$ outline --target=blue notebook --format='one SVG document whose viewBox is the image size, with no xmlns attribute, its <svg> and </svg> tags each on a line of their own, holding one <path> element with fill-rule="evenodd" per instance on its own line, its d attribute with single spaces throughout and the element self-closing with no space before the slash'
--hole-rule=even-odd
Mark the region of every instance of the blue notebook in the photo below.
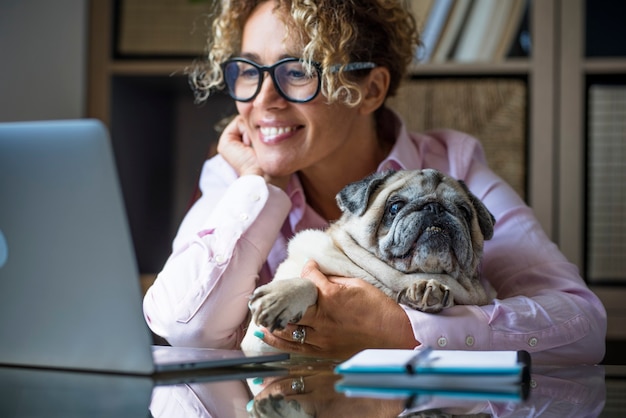
<svg viewBox="0 0 626 418">
<path fill-rule="evenodd" d="M 339 388 L 392 388 L 397 389 L 408 388 L 451 391 L 476 391 L 496 393 L 519 393 L 519 387 L 529 381 L 530 371 L 530 355 L 524 351 L 476 351 L 454 350 L 435 350 L 369 349 L 358 353 L 335 368 L 335 372 L 342 375 L 342 379 L 337 383 Z"/>
</svg>

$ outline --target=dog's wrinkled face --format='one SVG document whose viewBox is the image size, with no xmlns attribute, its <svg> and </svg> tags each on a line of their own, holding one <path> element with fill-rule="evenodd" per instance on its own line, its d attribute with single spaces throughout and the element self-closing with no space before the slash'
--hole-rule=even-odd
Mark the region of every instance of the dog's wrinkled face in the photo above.
<svg viewBox="0 0 626 418">
<path fill-rule="evenodd" d="M 405 273 L 446 273 L 453 277 L 461 275 L 473 276 L 481 259 L 484 240 L 492 238 L 495 219 L 480 201 L 467 188 L 463 182 L 451 178 L 434 169 L 375 173 L 361 181 L 348 185 L 336 197 L 343 214 L 339 221 L 355 241 L 394 268 Z"/>
</svg>

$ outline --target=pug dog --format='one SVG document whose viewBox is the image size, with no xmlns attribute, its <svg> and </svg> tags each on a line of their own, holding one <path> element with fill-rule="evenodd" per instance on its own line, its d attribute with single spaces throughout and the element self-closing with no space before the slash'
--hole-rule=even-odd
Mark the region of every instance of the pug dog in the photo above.
<svg viewBox="0 0 626 418">
<path fill-rule="evenodd" d="M 484 288 L 479 277 L 479 268 L 485 240 L 492 238 L 495 219 L 479 199 L 471 193 L 464 183 L 433 169 L 391 171 L 373 174 L 342 189 L 335 198 L 343 215 L 326 230 L 306 230 L 298 233 L 288 243 L 288 258 L 279 265 L 273 281 L 256 289 L 250 297 L 251 322 L 242 342 L 242 350 L 269 351 L 273 349 L 253 334 L 261 325 L 273 331 L 299 321 L 308 307 L 317 302 L 317 289 L 313 282 L 299 277 L 307 259 L 315 260 L 325 275 L 361 278 L 375 286 L 399 303 L 423 312 L 436 313 L 455 304 L 487 305 L 493 297 L 492 291 Z"/>
</svg>

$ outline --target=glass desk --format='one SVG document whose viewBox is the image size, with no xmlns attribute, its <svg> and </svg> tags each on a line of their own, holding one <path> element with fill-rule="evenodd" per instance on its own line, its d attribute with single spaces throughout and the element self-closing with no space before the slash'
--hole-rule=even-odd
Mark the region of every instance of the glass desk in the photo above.
<svg viewBox="0 0 626 418">
<path fill-rule="evenodd" d="M 438 417 L 462 416 L 467 417 L 626 417 L 626 366 L 533 367 L 527 399 L 491 399 L 487 396 L 469 396 L 465 394 L 418 394 L 414 396 L 387 392 L 346 395 L 335 390 L 335 384 L 341 378 L 333 373 L 334 363 L 326 361 L 292 361 L 265 367 L 221 370 L 208 373 L 181 376 L 169 375 L 165 379 L 14 368 L 0 368 L 0 418 L 27 417 L 215 417 L 219 418 L 240 417 Z"/>
</svg>

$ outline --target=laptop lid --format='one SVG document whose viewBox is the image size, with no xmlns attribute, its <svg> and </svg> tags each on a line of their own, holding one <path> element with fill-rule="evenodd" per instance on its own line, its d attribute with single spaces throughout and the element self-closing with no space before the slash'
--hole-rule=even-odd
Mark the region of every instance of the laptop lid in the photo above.
<svg viewBox="0 0 626 418">
<path fill-rule="evenodd" d="M 156 372 L 207 369 L 284 360 L 290 357 L 285 353 L 255 353 L 243 351 L 152 346 L 152 338 L 143 317 L 138 273 L 108 133 L 103 124 L 95 120 L 0 123 L 0 364 L 151 375 Z"/>
<path fill-rule="evenodd" d="M 152 340 L 141 310 L 141 293 L 136 264 L 108 134 L 103 124 L 94 120 L 0 123 L 0 364 L 23 365 L 85 370 L 148 374 L 154 370 L 151 351 Z"/>
</svg>

